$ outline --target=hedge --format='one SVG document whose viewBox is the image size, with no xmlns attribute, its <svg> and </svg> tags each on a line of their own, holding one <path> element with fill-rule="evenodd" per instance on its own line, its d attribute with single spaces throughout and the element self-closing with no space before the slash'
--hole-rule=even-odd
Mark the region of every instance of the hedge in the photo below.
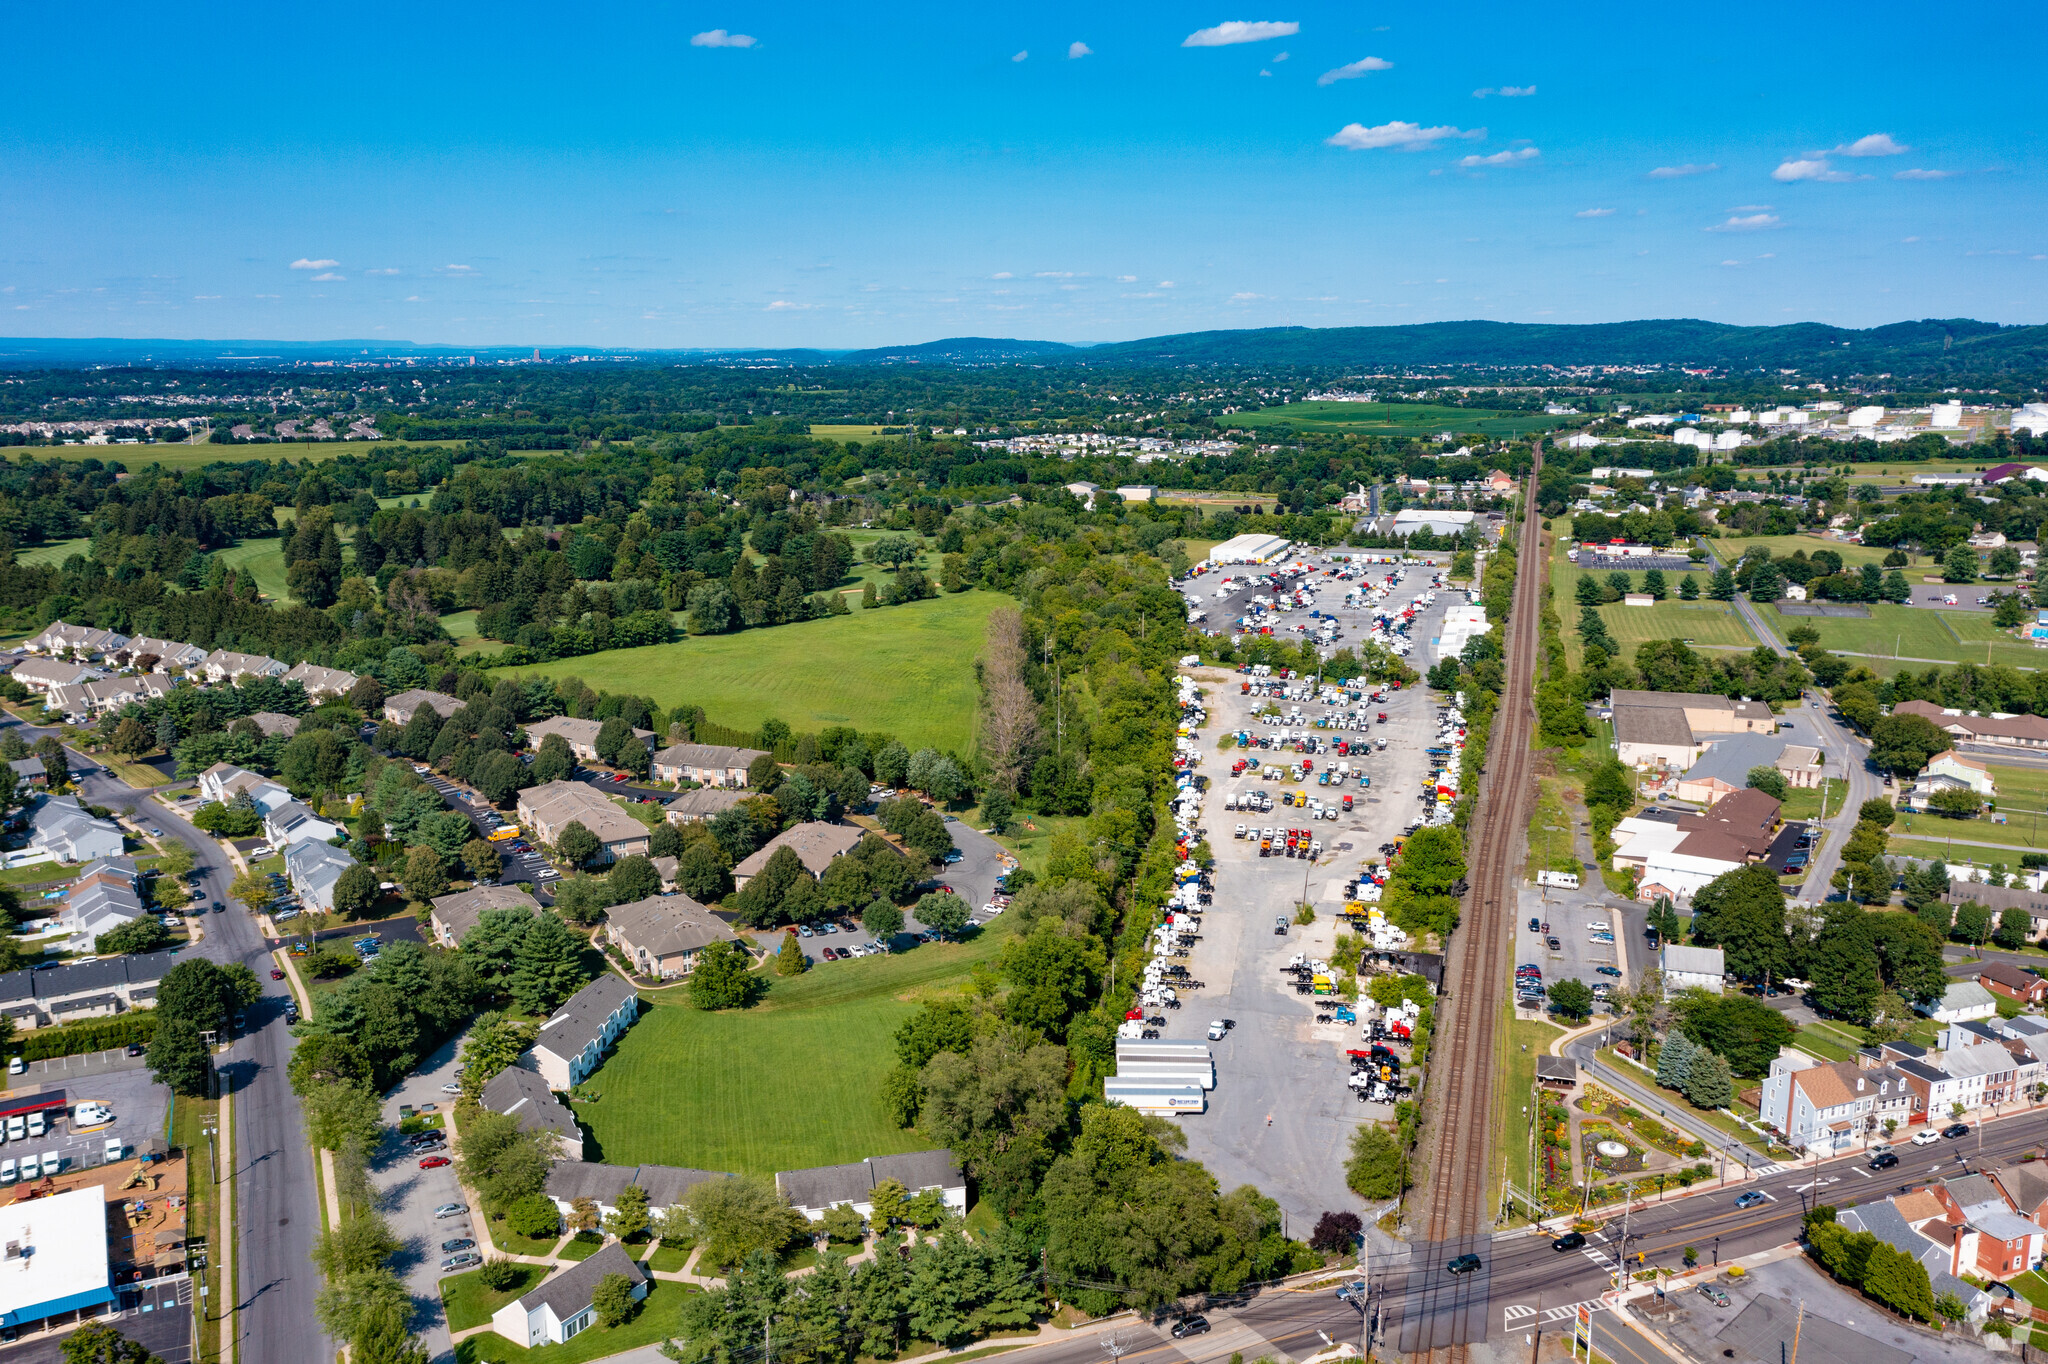
<svg viewBox="0 0 2048 1364">
<path fill-rule="evenodd" d="M 121 1047 L 131 1043 L 148 1044 L 153 1037 L 157 1018 L 153 1008 L 127 1011 L 111 1017 L 82 1020 L 75 1023 L 17 1034 L 16 1041 L 20 1054 L 27 1062 Z"/>
</svg>

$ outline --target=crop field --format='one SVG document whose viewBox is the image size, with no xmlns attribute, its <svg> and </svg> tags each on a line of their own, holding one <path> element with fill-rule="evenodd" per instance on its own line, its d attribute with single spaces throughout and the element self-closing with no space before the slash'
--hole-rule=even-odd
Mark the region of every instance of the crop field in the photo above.
<svg viewBox="0 0 2048 1364">
<path fill-rule="evenodd" d="M 747 1011 L 703 1012 L 690 1007 L 682 990 L 642 995 L 654 1003 L 622 1038 L 615 1053 L 582 1088 L 599 1098 L 575 1107 L 601 1151 L 590 1158 L 619 1164 L 652 1163 L 759 1175 L 929 1148 L 916 1132 L 896 1128 L 876 1100 L 883 1076 L 896 1064 L 893 1034 L 924 998 L 964 983 L 974 965 L 994 959 L 1005 935 L 1000 922 L 965 944 L 924 944 L 901 954 L 822 964 L 795 980 L 770 976 L 766 998 Z"/>
<path fill-rule="evenodd" d="M 1555 428 L 1570 419 L 1541 414 L 1419 404 L 1303 402 L 1230 415 L 1228 425 L 1251 428 L 1282 427 L 1300 431 L 1347 432 L 1366 434 L 1430 435 L 1443 431 L 1512 437 Z"/>
<path fill-rule="evenodd" d="M 719 636 L 696 637 L 668 644 L 602 652 L 526 668 L 497 670 L 514 675 L 577 676 L 594 686 L 646 696 L 666 708 L 685 701 L 702 707 L 717 723 L 749 729 L 774 716 L 803 731 L 841 724 L 894 734 L 912 747 L 929 745 L 966 754 L 971 748 L 978 697 L 973 662 L 982 645 L 987 614 L 1009 599 L 998 594 L 972 591 L 911 604 Z"/>
<path fill-rule="evenodd" d="M 809 427 L 809 434 L 817 438 L 841 441 L 870 441 L 880 439 L 902 439 L 901 434 L 885 435 L 885 431 L 891 429 L 878 425 L 854 424 L 814 424 Z"/>
</svg>

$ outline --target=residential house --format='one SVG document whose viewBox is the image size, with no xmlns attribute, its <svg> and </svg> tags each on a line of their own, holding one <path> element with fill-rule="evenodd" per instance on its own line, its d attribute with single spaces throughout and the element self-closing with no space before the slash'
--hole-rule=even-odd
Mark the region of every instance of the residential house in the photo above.
<svg viewBox="0 0 2048 1364">
<path fill-rule="evenodd" d="M 99 819 L 87 813 L 76 798 L 68 796 L 44 796 L 30 814 L 30 844 L 63 862 L 88 862 L 96 859 L 120 857 L 124 850 L 124 836 L 119 826 L 112 821 Z"/>
<path fill-rule="evenodd" d="M 21 970 L 0 975 L 0 1014 L 12 1019 L 18 1028 L 25 1030 L 154 1005 L 159 979 L 177 963 L 178 952 L 170 951 L 106 957 L 93 961 L 70 962 L 34 970 Z"/>
<path fill-rule="evenodd" d="M 1996 916 L 2009 909 L 2024 909 L 2030 917 L 2029 937 L 2038 937 L 2048 930 L 2048 891 L 2031 889 L 2022 884 L 2008 887 L 1998 887 L 1974 880 L 1952 879 L 1942 900 L 1957 906 L 1972 902 L 1982 905 Z"/>
<path fill-rule="evenodd" d="M 131 638 L 126 646 L 112 654 L 112 660 L 123 667 L 132 666 L 144 671 L 166 673 L 176 670 L 190 670 L 200 668 L 207 656 L 207 651 L 196 646 L 170 640 L 139 636 Z"/>
<path fill-rule="evenodd" d="M 685 743 L 662 748 L 653 755 L 653 775 L 656 780 L 670 783 L 690 781 L 706 787 L 737 788 L 746 786 L 750 764 L 769 754 L 762 750 L 728 746 Z"/>
<path fill-rule="evenodd" d="M 9 761 L 9 765 L 15 773 L 19 786 L 38 790 L 47 788 L 48 782 L 47 770 L 41 758 L 31 756 Z"/>
<path fill-rule="evenodd" d="M 361 679 L 358 675 L 345 670 L 328 668 L 302 662 L 285 673 L 282 680 L 299 683 L 309 699 L 316 701 L 329 697 L 344 695 Z"/>
<path fill-rule="evenodd" d="M 1890 1067 L 1873 1069 L 1850 1062 L 1825 1063 L 1788 1046 L 1771 1063 L 1761 1090 L 1760 1120 L 1777 1129 L 1792 1148 L 1828 1154 L 1840 1153 L 1879 1130 L 1886 1115 L 1903 1126 L 1912 1113 L 1912 1090 L 1903 1076 Z"/>
<path fill-rule="evenodd" d="M 1994 1167 L 1984 1173 L 1998 1185 L 2008 1204 L 2018 1215 L 2038 1225 L 2048 1225 L 2048 1162 L 2034 1161 L 2015 1161 L 2005 1165 Z"/>
<path fill-rule="evenodd" d="M 148 911 L 143 899 L 142 879 L 132 858 L 120 856 L 99 859 L 86 866 L 68 890 L 58 918 L 59 924 L 74 935 L 67 945 L 75 953 L 88 954 L 96 951 L 95 938 L 143 917 Z"/>
<path fill-rule="evenodd" d="M 564 1343 L 598 1322 L 593 1296 L 597 1287 L 608 1275 L 623 1275 L 631 1284 L 634 1299 L 645 1298 L 650 1281 L 620 1242 L 612 1241 L 585 1260 L 569 1266 L 518 1299 L 497 1310 L 491 1317 L 492 1330 L 520 1347 L 531 1348 Z"/>
<path fill-rule="evenodd" d="M 1949 1023 L 1994 1017 L 1997 1013 L 1995 998 L 1983 986 L 1973 981 L 1950 983 L 1939 1001 L 1931 1005 L 1915 1005 L 1917 1010 L 1939 1022 Z"/>
<path fill-rule="evenodd" d="M 777 1173 L 776 1186 L 788 1202 L 812 1221 L 820 1221 L 831 1207 L 847 1204 L 864 1217 L 871 1215 L 873 1188 L 894 1179 L 912 1196 L 931 1188 L 939 1191 L 947 1207 L 963 1215 L 966 1209 L 965 1178 L 951 1150 L 941 1149 L 893 1156 L 869 1158 L 854 1163 Z"/>
<path fill-rule="evenodd" d="M 1773 765 L 1791 788 L 1811 788 L 1819 786 L 1824 776 L 1825 764 L 1824 756 L 1818 748 L 1802 745 L 1786 745 Z"/>
<path fill-rule="evenodd" d="M 580 823 L 600 840 L 601 850 L 593 860 L 606 864 L 624 856 L 647 853 L 650 833 L 649 827 L 625 812 L 623 808 L 586 784 L 569 781 L 556 781 L 520 792 L 517 805 L 518 823 L 539 842 L 553 845 L 570 823 Z"/>
<path fill-rule="evenodd" d="M 316 814 L 312 809 L 297 801 L 287 801 L 266 813 L 264 823 L 266 835 L 272 847 L 283 848 L 306 841 L 327 842 L 346 831 L 340 822 Z"/>
<path fill-rule="evenodd" d="M 274 712 L 255 712 L 248 717 L 267 738 L 281 735 L 287 738 L 295 737 L 301 721 L 296 717 Z"/>
<path fill-rule="evenodd" d="M 226 650 L 215 650 L 207 656 L 201 668 L 208 681 L 214 684 L 239 682 L 242 677 L 282 677 L 288 670 L 288 665 L 267 656 L 253 655 Z"/>
<path fill-rule="evenodd" d="M 1665 943 L 1659 952 L 1659 966 L 1667 995 L 1674 994 L 1683 989 L 1697 986 L 1716 994 L 1722 991 L 1725 981 L 1725 954 L 1722 948 L 1706 948 Z"/>
<path fill-rule="evenodd" d="M 60 620 L 54 622 L 37 635 L 26 641 L 21 647 L 32 652 L 50 655 L 66 654 L 84 658 L 98 658 L 120 649 L 129 643 L 128 637 L 112 631 L 68 624 Z"/>
<path fill-rule="evenodd" d="M 55 659 L 30 658 L 17 664 L 8 674 L 29 689 L 46 694 L 54 688 L 65 686 L 74 686 L 103 675 L 100 671 L 87 665 Z"/>
<path fill-rule="evenodd" d="M 1916 1120 L 1932 1121 L 1935 1117 L 1949 1114 L 1965 1089 L 1963 1082 L 1949 1074 L 1937 1056 L 1931 1053 L 1923 1053 L 1919 1059 L 1906 1058 L 1894 1060 L 1893 1065 L 1905 1078 L 1916 1097 Z M 1887 1044 L 1883 1050 L 1892 1053 L 1899 1051 L 1904 1044 Z"/>
<path fill-rule="evenodd" d="M 388 697 L 383 708 L 384 719 L 394 724 L 403 725 L 409 722 L 416 711 L 423 705 L 432 707 L 444 720 L 463 708 L 463 703 L 456 698 L 442 693 L 423 689 L 411 689 Z"/>
<path fill-rule="evenodd" d="M 659 895 L 610 908 L 606 913 L 605 934 L 643 976 L 671 979 L 688 975 L 693 970 L 700 952 L 712 942 L 738 940 L 730 926 L 688 895 Z"/>
<path fill-rule="evenodd" d="M 683 824 L 707 821 L 740 803 L 748 795 L 744 790 L 707 787 L 683 792 L 667 801 L 664 815 L 670 823 Z"/>
<path fill-rule="evenodd" d="M 206 801 L 230 804 L 238 797 L 246 794 L 258 811 L 266 813 L 290 801 L 292 797 L 287 789 L 275 781 L 226 762 L 219 762 L 202 772 L 198 780 L 199 791 Z"/>
<path fill-rule="evenodd" d="M 661 1212 L 680 1205 L 686 1192 L 697 1184 L 736 1177 L 729 1173 L 657 1165 L 619 1166 L 593 1162 L 564 1162 L 554 1165 L 547 1174 L 544 1191 L 565 1218 L 573 1215 L 578 1201 L 587 1201 L 604 1217 L 616 1210 L 620 1193 L 628 1186 L 637 1186 L 648 1194 L 650 1212 Z"/>
<path fill-rule="evenodd" d="M 536 1072 L 514 1065 L 503 1068 L 485 1084 L 480 1097 L 482 1107 L 490 1112 L 514 1117 L 521 1131 L 542 1132 L 554 1160 L 581 1161 L 584 1153 L 583 1132 L 567 1107 Z"/>
<path fill-rule="evenodd" d="M 74 684 L 53 686 L 48 690 L 44 703 L 49 710 L 60 713 L 77 724 L 111 711 L 117 711 L 130 704 L 141 704 L 169 693 L 174 684 L 161 674 L 131 674 L 107 678 L 97 678 Z"/>
<path fill-rule="evenodd" d="M 2014 1210 L 2000 1183 L 1982 1174 L 1971 1174 L 1930 1184 L 1923 1192 L 1941 1206 L 1946 1238 L 1953 1250 L 1948 1272 L 1958 1275 L 1973 1274 L 2001 1280 L 2038 1266 L 2048 1231 Z M 1926 1235 L 1936 1230 L 1923 1222 L 1919 1229 Z"/>
<path fill-rule="evenodd" d="M 1941 1204 L 1923 1190 L 1841 1209 L 1837 1220 L 1850 1231 L 1866 1231 L 1922 1264 L 1928 1271 L 1931 1289 L 1936 1296 L 1951 1293 L 1964 1303 L 1974 1317 L 1981 1318 L 1989 1307 L 1989 1295 L 1955 1277 L 1955 1242 Z M 1923 1234 L 1922 1227 L 1932 1230 L 1934 1235 Z"/>
<path fill-rule="evenodd" d="M 1981 966 L 1975 974 L 1975 981 L 1994 994 L 2037 1006 L 2048 1000 L 2048 980 L 2004 961 L 1994 961 Z"/>
<path fill-rule="evenodd" d="M 536 1071 L 555 1090 L 568 1091 L 596 1069 L 607 1049 L 638 1016 L 639 1000 L 632 986 L 608 971 L 579 990 L 543 1024 L 533 1047 L 521 1058 L 521 1063 Z"/>
<path fill-rule="evenodd" d="M 294 890 L 307 907 L 327 913 L 334 910 L 334 888 L 342 873 L 356 864 L 356 859 L 344 850 L 318 840 L 305 840 L 292 845 L 285 852 L 286 875 Z"/>
<path fill-rule="evenodd" d="M 1996 787 L 1986 764 L 1962 757 L 1953 750 L 1947 750 L 1932 756 L 1918 775 L 1917 786 L 1926 794 L 1945 789 L 1968 789 L 1987 799 L 1996 795 Z"/>
<path fill-rule="evenodd" d="M 752 877 L 760 872 L 780 848 L 789 846 L 814 878 L 820 878 L 833 859 L 849 851 L 861 841 L 865 831 L 857 826 L 811 821 L 796 825 L 776 836 L 735 866 L 733 873 L 736 888 L 743 888 Z"/>
<path fill-rule="evenodd" d="M 530 722 L 524 726 L 530 746 L 537 751 L 548 735 L 559 734 L 579 761 L 586 763 L 600 762 L 597 739 L 602 726 L 601 721 L 565 716 L 556 716 Z M 652 731 L 635 728 L 632 732 L 634 737 L 650 747 L 655 736 Z"/>
<path fill-rule="evenodd" d="M 535 900 L 519 885 L 478 886 L 471 890 L 436 897 L 432 900 L 428 922 L 433 938 L 444 947 L 457 947 L 464 935 L 479 922 L 483 911 L 491 909 L 514 908 L 532 913 L 538 909 Z"/>
<path fill-rule="evenodd" d="M 1932 702 L 1914 700 L 1896 704 L 1891 712 L 1898 715 L 1917 714 L 1927 719 L 1945 732 L 1966 741 L 2012 747 L 2035 748 L 2048 747 L 2048 718 L 2035 715 L 2021 715 L 1994 712 L 1988 715 L 1942 707 Z"/>
</svg>

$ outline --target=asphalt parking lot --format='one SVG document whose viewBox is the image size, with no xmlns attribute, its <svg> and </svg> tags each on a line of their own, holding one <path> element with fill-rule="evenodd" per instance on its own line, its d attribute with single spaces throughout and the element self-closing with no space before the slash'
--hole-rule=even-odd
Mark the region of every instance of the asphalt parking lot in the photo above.
<svg viewBox="0 0 2048 1364">
<path fill-rule="evenodd" d="M 421 1170 L 419 1160 L 435 1155 L 452 1156 L 452 1150 L 445 1146 L 429 1152 L 411 1150 L 397 1132 L 400 1105 L 434 1103 L 442 1113 L 452 1108 L 455 1096 L 441 1092 L 442 1085 L 455 1082 L 460 1037 L 443 1044 L 385 1097 L 384 1120 L 391 1124 L 374 1158 L 370 1176 L 380 1193 L 381 1208 L 401 1246 L 392 1264 L 416 1302 L 427 1304 L 415 1323 L 433 1359 L 449 1358 L 452 1345 L 438 1289 L 439 1279 L 465 1269 L 442 1270 L 444 1240 L 477 1238 L 470 1213 L 437 1219 L 433 1210 L 447 1203 L 466 1203 L 452 1165 Z"/>
<path fill-rule="evenodd" d="M 1436 743 L 1435 713 L 1442 700 L 1419 683 L 1370 708 L 1390 716 L 1369 735 L 1388 738 L 1388 749 L 1366 756 L 1361 764 L 1374 783 L 1368 792 L 1350 786 L 1355 808 L 1347 815 L 1311 825 L 1326 850 L 1317 861 L 1258 856 L 1258 843 L 1234 839 L 1235 824 L 1252 820 L 1224 808 L 1230 792 L 1256 788 L 1275 797 L 1275 810 L 1256 816 L 1262 826 L 1308 826 L 1302 811 L 1277 804 L 1285 784 L 1228 776 L 1239 750 L 1215 750 L 1219 735 L 1244 728 L 1260 730 L 1249 718 L 1267 699 L 1242 695 L 1239 674 L 1219 668 L 1188 669 L 1205 690 L 1209 720 L 1200 734 L 1205 759 L 1198 772 L 1210 779 L 1202 820 L 1216 858 L 1213 903 L 1203 915 L 1202 934 L 1185 965 L 1203 988 L 1183 994 L 1183 1006 L 1165 1013 L 1167 1038 L 1200 1038 L 1211 1018 L 1231 1018 L 1237 1025 L 1213 1048 L 1218 1076 L 1206 1113 L 1178 1119 L 1189 1138 L 1189 1156 L 1203 1161 L 1226 1188 L 1249 1182 L 1281 1204 L 1294 1234 L 1301 1235 L 1324 1210 L 1353 1207 L 1357 1200 L 1343 1185 L 1342 1162 L 1352 1126 L 1390 1110 L 1358 1102 L 1347 1086 L 1346 1049 L 1360 1045 L 1359 1030 L 1353 1025 L 1314 1022 L 1318 1000 L 1298 994 L 1281 969 L 1297 952 L 1327 958 L 1335 942 L 1344 883 L 1421 812 L 1418 797 L 1426 771 L 1422 750 Z M 1427 669 L 1443 608 L 1461 595 L 1438 589 L 1436 602 L 1413 625 L 1411 666 Z M 1344 627 L 1339 647 L 1367 634 L 1367 615 L 1336 607 L 1349 583 L 1323 594 Z M 1426 589 L 1435 569 L 1412 569 L 1382 609 L 1402 604 Z M 1292 926 L 1293 907 L 1304 898 L 1319 910 L 1313 926 Z M 1304 789 L 1323 797 L 1335 790 L 1311 785 Z M 1283 934 L 1274 931 L 1276 917 L 1290 920 Z M 1305 714 L 1322 713 L 1325 707 L 1301 703 Z"/>
<path fill-rule="evenodd" d="M 168 1089 L 155 1081 L 146 1069 L 103 1070 L 68 1081 L 57 1075 L 49 1082 L 11 1089 L 8 1097 L 13 1100 L 61 1089 L 69 1106 L 84 1101 L 102 1101 L 112 1108 L 115 1120 L 107 1126 L 86 1132 L 73 1132 L 69 1114 L 59 1118 L 40 1136 L 0 1143 L 0 1161 L 19 1161 L 22 1157 L 56 1151 L 63 1157 L 63 1169 L 94 1167 L 109 1163 L 105 1151 L 107 1140 L 118 1139 L 122 1142 L 123 1159 L 132 1159 L 140 1144 L 151 1138 L 163 1138 L 170 1097 Z"/>
<path fill-rule="evenodd" d="M 957 863 L 941 866 L 932 879 L 949 887 L 970 906 L 970 923 L 978 927 L 994 921 L 998 914 L 985 911 L 996 884 L 1006 868 L 1006 851 L 995 839 L 948 816 L 948 828 L 962 857 Z M 800 938 L 806 956 L 813 966 L 834 967 L 842 963 L 823 959 L 824 947 L 840 950 L 873 944 L 876 940 L 861 927 L 855 915 L 833 923 L 831 932 L 822 931 L 823 925 L 812 925 L 812 936 Z M 904 932 L 889 944 L 893 952 L 914 948 L 916 936 L 926 928 L 906 911 Z M 779 934 L 770 949 L 779 946 Z"/>
</svg>

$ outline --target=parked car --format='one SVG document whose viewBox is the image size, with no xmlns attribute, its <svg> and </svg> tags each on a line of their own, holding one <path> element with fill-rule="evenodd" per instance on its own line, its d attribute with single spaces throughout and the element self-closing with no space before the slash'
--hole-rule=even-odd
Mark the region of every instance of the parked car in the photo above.
<svg viewBox="0 0 2048 1364">
<path fill-rule="evenodd" d="M 441 1246 L 442 1253 L 449 1254 L 474 1249 L 477 1242 L 470 1238 L 455 1238 L 443 1242 Z"/>
<path fill-rule="evenodd" d="M 452 1082 L 444 1084 L 441 1088 L 441 1092 L 452 1095 L 461 1093 L 462 1089 L 461 1085 L 457 1083 Z"/>
<path fill-rule="evenodd" d="M 273 981 L 279 981 L 285 979 L 285 972 L 280 968 L 273 967 L 268 974 Z"/>
<path fill-rule="evenodd" d="M 1623 973 L 1619 968 L 1607 965 L 1603 965 L 1595 968 L 1597 974 L 1620 978 Z"/>
<path fill-rule="evenodd" d="M 453 1202 L 437 1206 L 434 1214 L 437 1219 L 444 1219 L 465 1214 L 468 1210 L 465 1204 L 458 1202 Z"/>
<path fill-rule="evenodd" d="M 482 1264 L 482 1257 L 474 1251 L 447 1257 L 442 1263 L 442 1270 L 451 1271 L 475 1266 Z"/>
<path fill-rule="evenodd" d="M 1954 1139 L 1968 1135 L 1971 1130 L 1969 1125 L 1961 1123 L 1956 1123 L 1944 1128 L 1941 1134 L 1942 1138 Z"/>
<path fill-rule="evenodd" d="M 1716 1285 L 1711 1283 L 1702 1283 L 1696 1289 L 1697 1293 L 1717 1306 L 1726 1307 L 1731 1306 L 1731 1301 L 1727 1293 Z"/>
<path fill-rule="evenodd" d="M 1918 1145 L 1929 1145 L 1938 1143 L 1941 1138 L 1939 1134 L 1931 1129 L 1925 1129 L 1913 1135 L 1911 1144 Z"/>
</svg>

